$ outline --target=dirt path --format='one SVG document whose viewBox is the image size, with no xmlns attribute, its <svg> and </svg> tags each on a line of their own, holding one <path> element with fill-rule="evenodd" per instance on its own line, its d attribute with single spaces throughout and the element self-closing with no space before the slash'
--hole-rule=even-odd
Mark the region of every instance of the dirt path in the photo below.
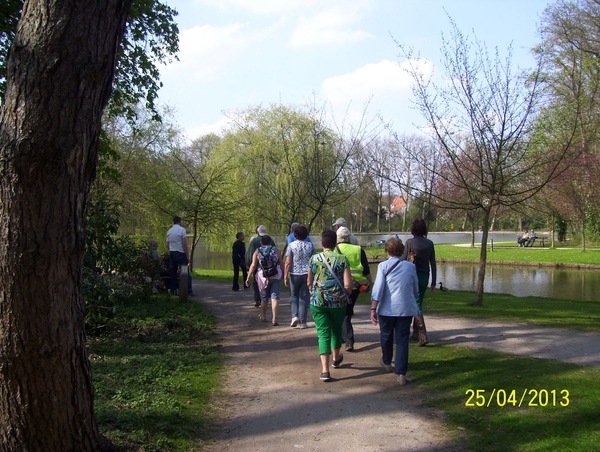
<svg viewBox="0 0 600 452">
<path fill-rule="evenodd" d="M 259 322 L 251 291 L 232 292 L 229 285 L 195 281 L 196 300 L 207 306 L 219 320 L 218 332 L 228 361 L 224 368 L 225 396 L 219 397 L 218 408 L 222 426 L 207 451 L 256 451 L 275 452 L 293 450 L 338 452 L 371 451 L 456 451 L 445 426 L 443 415 L 423 407 L 421 387 L 414 383 L 400 388 L 393 374 L 385 374 L 380 365 L 379 329 L 369 322 L 369 306 L 357 306 L 353 323 L 357 340 L 355 353 L 345 352 L 343 367 L 330 371 L 334 381 L 325 384 L 319 380 L 320 369 L 316 331 L 312 322 L 303 330 L 289 327 L 290 316 L 289 293 L 283 293 L 277 327 L 271 326 L 269 310 L 267 323 Z M 503 352 L 524 354 L 545 358 L 561 359 L 583 365 L 600 366 L 600 336 L 519 325 L 429 315 L 427 319 L 431 342 L 493 348 Z"/>
</svg>

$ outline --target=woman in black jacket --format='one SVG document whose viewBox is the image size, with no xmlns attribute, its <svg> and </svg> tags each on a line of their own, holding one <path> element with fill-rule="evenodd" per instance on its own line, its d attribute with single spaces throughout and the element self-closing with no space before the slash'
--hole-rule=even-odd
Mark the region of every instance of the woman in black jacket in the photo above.
<svg viewBox="0 0 600 452">
<path fill-rule="evenodd" d="M 403 256 L 403 259 L 410 261 L 409 256 L 414 253 L 415 257 L 413 263 L 415 264 L 419 281 L 419 297 L 417 301 L 420 315 L 415 317 L 413 321 L 413 331 L 411 338 L 419 341 L 419 346 L 425 346 L 428 342 L 427 334 L 423 316 L 422 306 L 424 295 L 429 284 L 430 268 L 431 270 L 431 291 L 434 292 L 436 284 L 436 272 L 435 251 L 433 242 L 427 238 L 427 226 L 424 220 L 419 218 L 414 221 L 411 229 L 412 239 L 407 240 Z"/>
</svg>

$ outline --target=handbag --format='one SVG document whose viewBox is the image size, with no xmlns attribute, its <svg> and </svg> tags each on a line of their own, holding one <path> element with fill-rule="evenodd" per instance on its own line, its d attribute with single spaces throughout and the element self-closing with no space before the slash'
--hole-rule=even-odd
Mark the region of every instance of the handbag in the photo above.
<svg viewBox="0 0 600 452">
<path fill-rule="evenodd" d="M 334 278 L 337 283 L 343 291 L 345 296 L 348 307 L 351 303 L 349 296 L 344 286 L 340 281 L 336 274 L 333 271 L 329 263 L 326 258 L 326 256 L 322 252 L 323 260 L 331 274 Z"/>
<path fill-rule="evenodd" d="M 413 243 L 411 238 L 410 243 L 408 246 L 407 258 L 406 260 L 411 263 L 416 264 L 416 258 L 417 258 L 416 254 L 413 249 L 412 245 Z"/>
</svg>

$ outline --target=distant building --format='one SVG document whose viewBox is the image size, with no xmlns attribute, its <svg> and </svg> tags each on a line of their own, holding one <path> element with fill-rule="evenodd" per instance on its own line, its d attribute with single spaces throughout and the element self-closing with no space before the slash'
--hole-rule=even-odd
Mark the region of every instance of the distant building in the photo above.
<svg viewBox="0 0 600 452">
<path fill-rule="evenodd" d="M 393 215 L 403 214 L 406 208 L 406 197 L 396 196 L 392 202 L 390 206 L 390 213 Z"/>
</svg>

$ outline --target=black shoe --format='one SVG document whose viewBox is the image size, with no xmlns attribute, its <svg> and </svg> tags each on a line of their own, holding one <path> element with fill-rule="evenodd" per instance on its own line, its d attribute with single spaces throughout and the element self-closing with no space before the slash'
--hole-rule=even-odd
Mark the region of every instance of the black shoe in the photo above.
<svg viewBox="0 0 600 452">
<path fill-rule="evenodd" d="M 261 303 L 260 301 L 256 301 L 254 306 L 257 308 L 261 307 Z"/>
<path fill-rule="evenodd" d="M 330 373 L 328 372 L 321 373 L 320 380 L 326 382 L 331 381 Z"/>
<path fill-rule="evenodd" d="M 332 365 L 333 368 L 339 368 L 341 365 L 343 361 L 343 354 L 340 353 L 339 358 L 339 360 L 333 360 Z"/>
<path fill-rule="evenodd" d="M 353 345 L 347 345 L 345 349 L 345 350 L 349 352 L 353 352 L 354 350 L 354 349 Z"/>
</svg>

